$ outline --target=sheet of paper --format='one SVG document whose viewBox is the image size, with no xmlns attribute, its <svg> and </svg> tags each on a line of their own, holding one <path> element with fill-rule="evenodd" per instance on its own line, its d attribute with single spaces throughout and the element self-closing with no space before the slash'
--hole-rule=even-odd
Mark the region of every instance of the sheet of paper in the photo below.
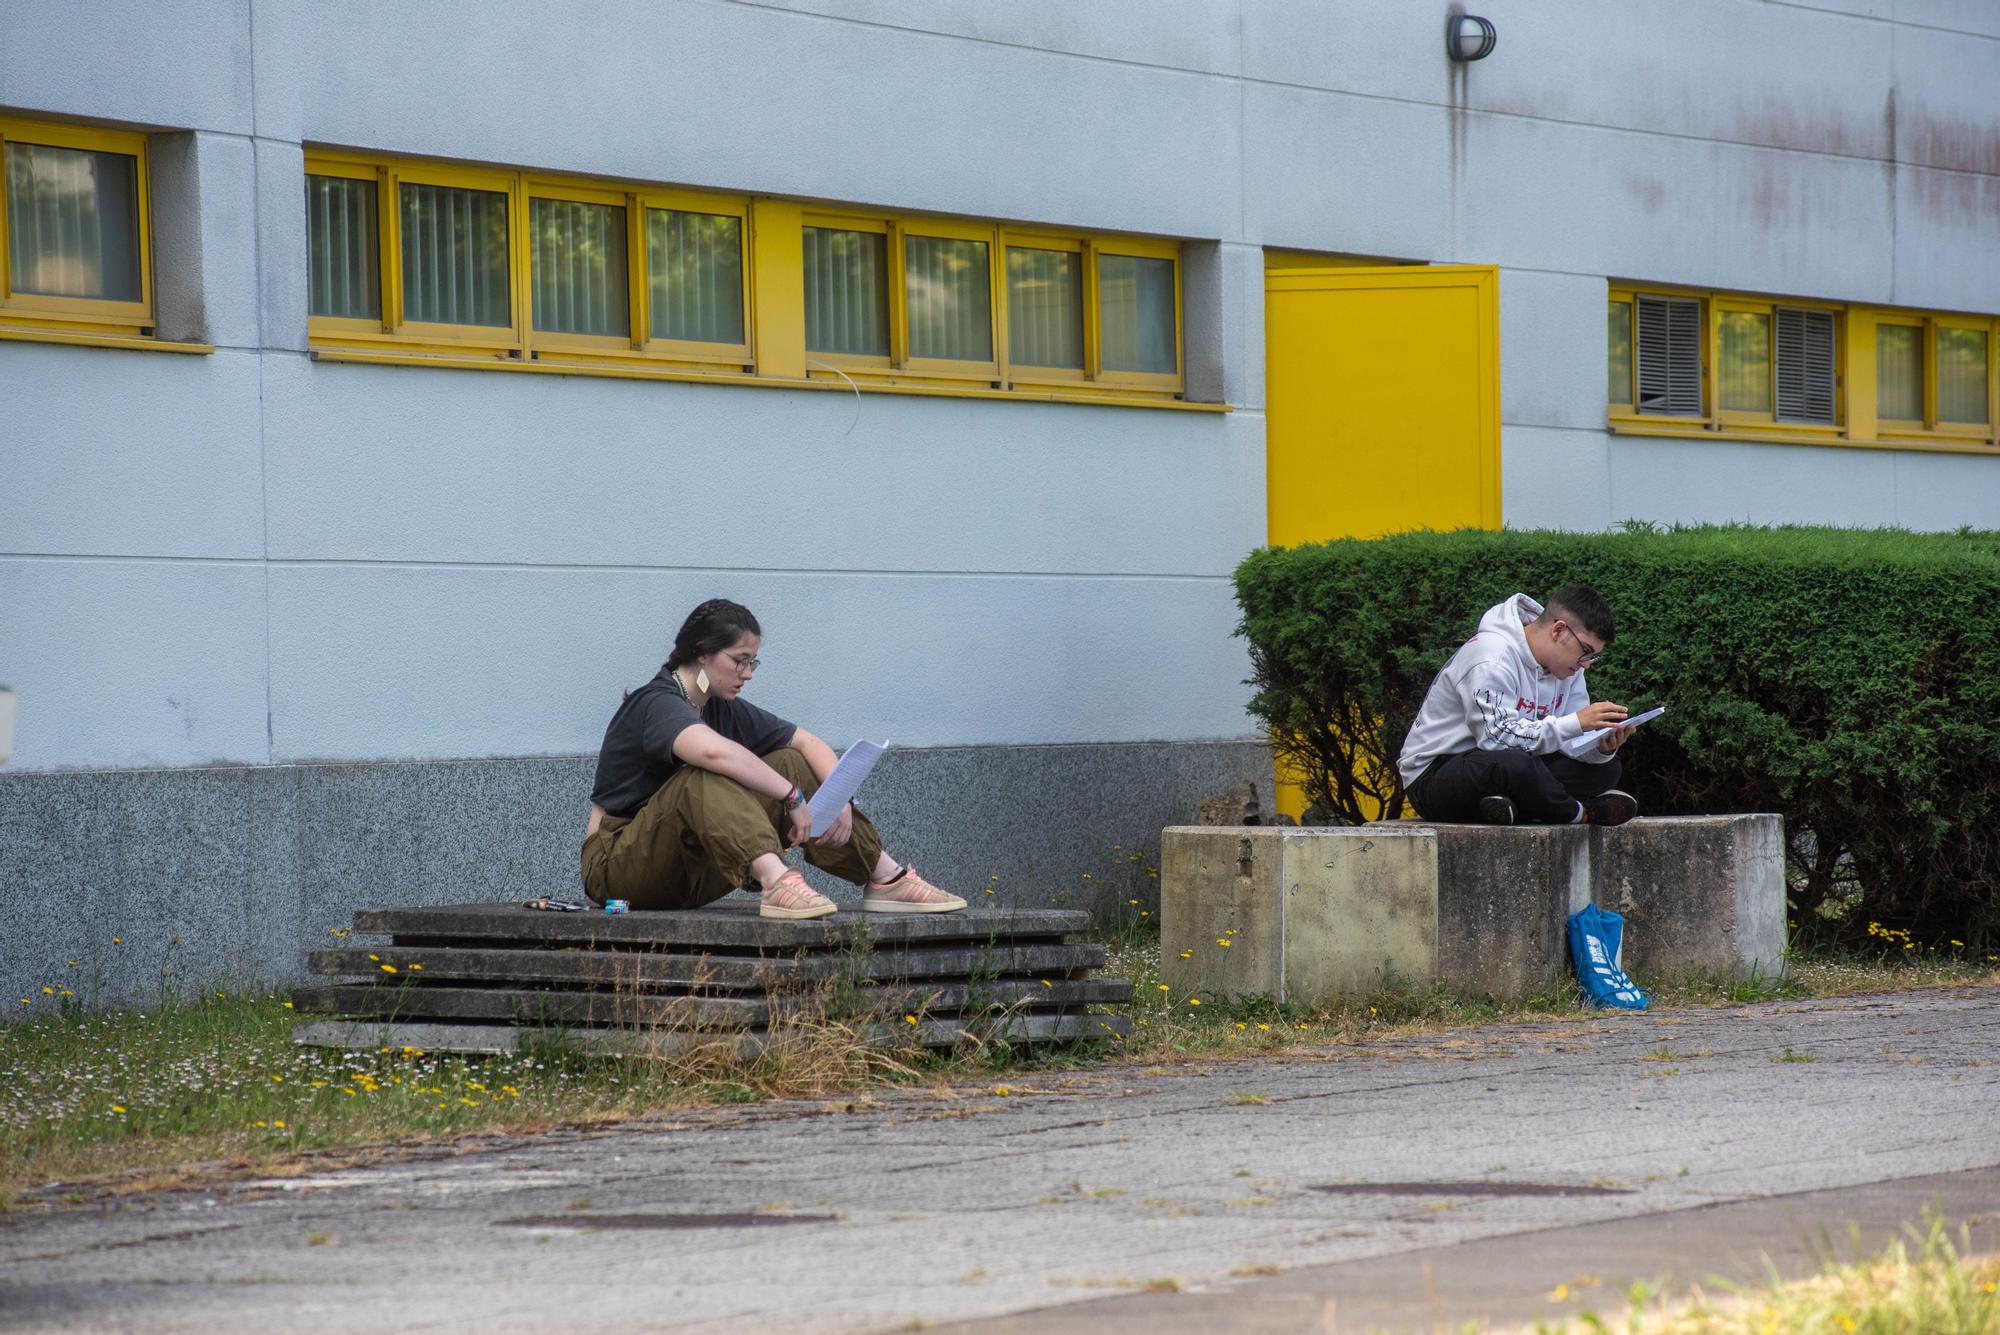
<svg viewBox="0 0 2000 1335">
<path fill-rule="evenodd" d="M 814 819 L 812 835 L 816 838 L 825 833 L 838 817 L 843 806 L 851 800 L 889 744 L 887 740 L 877 743 L 861 740 L 849 748 L 840 758 L 835 768 L 811 799 L 810 805 Z"/>
<path fill-rule="evenodd" d="M 1584 732 L 1576 738 L 1562 744 L 1564 753 L 1574 758 L 1579 758 L 1594 748 L 1610 728 L 1602 728 Z M 1666 710 L 1661 706 L 1627 718 L 1620 726 L 1633 727 L 1643 724 L 1662 715 Z"/>
</svg>

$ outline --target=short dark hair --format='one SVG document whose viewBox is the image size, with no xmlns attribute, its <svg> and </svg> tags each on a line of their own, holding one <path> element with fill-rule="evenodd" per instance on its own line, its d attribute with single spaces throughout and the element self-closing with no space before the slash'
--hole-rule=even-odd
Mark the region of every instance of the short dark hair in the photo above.
<svg viewBox="0 0 2000 1335">
<path fill-rule="evenodd" d="M 1560 618 L 1578 625 L 1596 637 L 1605 646 L 1615 641 L 1616 632 L 1612 608 L 1593 586 L 1579 583 L 1565 586 L 1548 597 L 1541 620 L 1547 622 Z"/>
<path fill-rule="evenodd" d="M 747 634 L 761 636 L 761 628 L 755 616 L 745 606 L 726 599 L 716 598 L 701 603 L 688 615 L 676 637 L 665 667 L 670 671 L 691 662 L 726 650 Z"/>
</svg>

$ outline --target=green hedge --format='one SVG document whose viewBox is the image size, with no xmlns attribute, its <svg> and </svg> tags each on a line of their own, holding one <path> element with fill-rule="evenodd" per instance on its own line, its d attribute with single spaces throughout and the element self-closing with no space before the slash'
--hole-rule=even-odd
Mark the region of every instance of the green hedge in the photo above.
<svg viewBox="0 0 2000 1335">
<path fill-rule="evenodd" d="M 1408 811 L 1394 760 L 1431 679 L 1490 606 L 1519 590 L 1539 599 L 1572 580 L 1596 585 L 1617 614 L 1616 643 L 1589 675 L 1592 696 L 1669 710 L 1628 742 L 1626 783 L 1650 814 L 1772 811 L 1785 817 L 1799 927 L 1860 940 L 1871 920 L 1935 941 L 1957 937 L 1981 945 L 2000 934 L 2000 532 L 1917 535 L 1894 530 L 1695 527 L 1602 534 L 1474 531 L 1412 534 L 1253 552 L 1235 572 L 1257 690 L 1251 711 L 1271 729 L 1277 750 L 1334 820 L 1357 821 Z"/>
</svg>

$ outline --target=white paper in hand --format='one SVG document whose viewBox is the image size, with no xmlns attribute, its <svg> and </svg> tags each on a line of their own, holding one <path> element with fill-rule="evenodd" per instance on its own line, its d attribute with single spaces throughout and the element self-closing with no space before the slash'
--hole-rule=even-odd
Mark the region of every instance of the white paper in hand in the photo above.
<svg viewBox="0 0 2000 1335">
<path fill-rule="evenodd" d="M 1562 752 L 1574 758 L 1580 758 L 1594 748 L 1610 728 L 1601 728 L 1587 731 L 1575 738 L 1562 744 Z M 1630 716 L 1616 727 L 1636 727 L 1662 715 L 1665 711 L 1662 706 L 1639 714 Z"/>
<path fill-rule="evenodd" d="M 812 837 L 816 838 L 824 834 L 838 817 L 842 809 L 853 797 L 889 744 L 887 740 L 877 743 L 862 740 L 857 742 L 842 755 L 835 768 L 811 799 L 810 804 L 814 819 Z"/>
</svg>

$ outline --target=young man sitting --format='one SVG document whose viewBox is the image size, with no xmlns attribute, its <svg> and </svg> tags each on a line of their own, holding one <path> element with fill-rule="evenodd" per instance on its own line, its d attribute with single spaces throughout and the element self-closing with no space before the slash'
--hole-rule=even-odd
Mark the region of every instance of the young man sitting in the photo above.
<svg viewBox="0 0 2000 1335">
<path fill-rule="evenodd" d="M 1421 817 L 1449 821 L 1623 824 L 1638 813 L 1635 798 L 1615 787 L 1622 768 L 1616 752 L 1633 730 L 1617 726 L 1629 713 L 1622 704 L 1589 701 L 1584 671 L 1614 639 L 1613 612 L 1597 590 L 1578 583 L 1556 591 L 1545 608 L 1521 593 L 1485 612 L 1475 636 L 1456 651 L 1433 682 L 1399 756 L 1399 773 Z M 1561 746 L 1592 730 L 1609 730 L 1580 759 L 1564 754 Z"/>
</svg>

